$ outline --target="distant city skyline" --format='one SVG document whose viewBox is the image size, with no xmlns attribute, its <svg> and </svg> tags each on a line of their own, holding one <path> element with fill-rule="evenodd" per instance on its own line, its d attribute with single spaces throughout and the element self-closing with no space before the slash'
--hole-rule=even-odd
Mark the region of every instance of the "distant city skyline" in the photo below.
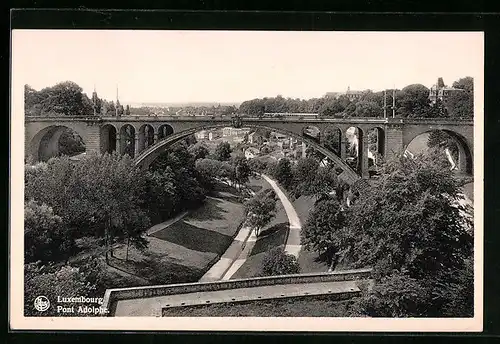
<svg viewBox="0 0 500 344">
<path fill-rule="evenodd" d="M 479 32 L 285 32 L 243 31 L 161 31 L 95 30 L 12 30 L 12 67 L 17 80 L 38 90 L 67 80 L 76 82 L 90 98 L 95 87 L 100 98 L 115 100 L 118 86 L 120 103 L 240 103 L 249 99 L 278 96 L 306 99 L 321 97 L 328 92 L 342 92 L 348 89 L 379 91 L 395 87 L 400 89 L 410 84 L 420 83 L 430 88 L 440 76 L 449 85 L 460 78 L 470 76 L 477 79 L 483 71 L 483 34 Z"/>
</svg>

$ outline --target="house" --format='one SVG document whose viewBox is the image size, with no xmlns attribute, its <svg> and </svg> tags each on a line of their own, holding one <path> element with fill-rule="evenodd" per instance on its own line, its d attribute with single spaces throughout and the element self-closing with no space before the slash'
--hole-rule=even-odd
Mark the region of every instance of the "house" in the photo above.
<svg viewBox="0 0 500 344">
<path fill-rule="evenodd" d="M 289 137 L 287 136 L 277 132 L 271 132 L 271 137 L 277 140 L 283 140 Z"/>
<path fill-rule="evenodd" d="M 246 149 L 244 154 L 246 159 L 251 159 L 257 157 L 259 154 L 260 153 L 258 149 L 253 147 L 250 147 Z"/>
<path fill-rule="evenodd" d="M 441 84 L 439 81 L 431 87 L 431 88 L 429 92 L 429 99 L 431 103 L 431 104 L 435 104 L 437 100 L 438 99 L 442 101 L 446 101 L 447 98 L 452 94 L 456 92 L 463 92 L 464 90 L 446 86 L 445 85 L 441 86 L 443 83 L 441 78 Z"/>
<path fill-rule="evenodd" d="M 197 132 L 195 135 L 196 139 L 205 139 L 207 138 L 207 134 L 206 130 L 204 130 Z"/>
<path fill-rule="evenodd" d="M 324 97 L 327 98 L 331 98 L 336 99 L 340 97 L 341 96 L 345 96 L 351 101 L 357 100 L 358 99 L 363 95 L 364 91 L 351 90 L 349 85 L 346 92 L 327 92 Z"/>
<path fill-rule="evenodd" d="M 266 141 L 264 137 L 264 136 L 257 132 L 253 132 L 248 135 L 248 143 L 255 144 L 259 144 L 259 145 L 265 142 Z"/>
<path fill-rule="evenodd" d="M 208 135 L 208 139 L 211 141 L 215 140 L 221 137 L 221 134 L 219 132 L 215 131 L 211 131 Z"/>
<path fill-rule="evenodd" d="M 242 137 L 250 131 L 249 129 L 243 128 L 239 128 L 225 127 L 222 129 L 222 133 L 223 137 Z"/>
<path fill-rule="evenodd" d="M 253 132 L 249 134 L 248 137 L 248 142 L 253 144 L 254 142 L 255 144 L 255 137 L 256 133 L 254 132 Z"/>
</svg>

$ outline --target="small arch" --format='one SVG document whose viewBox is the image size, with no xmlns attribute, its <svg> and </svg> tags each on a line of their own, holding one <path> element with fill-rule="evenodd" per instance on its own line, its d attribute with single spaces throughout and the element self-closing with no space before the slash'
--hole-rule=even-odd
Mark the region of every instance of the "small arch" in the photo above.
<svg viewBox="0 0 500 344">
<path fill-rule="evenodd" d="M 362 174 L 363 150 L 363 132 L 361 128 L 357 127 L 351 126 L 345 132 L 346 151 L 345 160 L 348 165 L 355 170 L 358 174 Z"/>
<path fill-rule="evenodd" d="M 321 133 L 321 144 L 334 152 L 339 156 L 341 155 L 342 137 L 342 132 L 340 128 L 333 126 L 329 126 Z"/>
<path fill-rule="evenodd" d="M 139 129 L 138 140 L 138 151 L 141 152 L 145 149 L 153 145 L 154 143 L 154 129 L 151 125 L 147 124 L 143 124 Z"/>
<path fill-rule="evenodd" d="M 385 133 L 382 127 L 372 127 L 367 132 L 368 156 L 368 167 L 377 166 L 381 161 L 381 160 L 385 155 Z"/>
<path fill-rule="evenodd" d="M 415 156 L 416 154 L 423 153 L 429 149 L 441 149 L 450 163 L 450 169 L 462 174 L 473 175 L 473 156 L 466 139 L 461 135 L 451 130 L 439 129 L 432 129 L 420 133 L 414 136 L 404 150 L 405 153 L 410 156 Z"/>
<path fill-rule="evenodd" d="M 160 141 L 168 137 L 168 136 L 173 134 L 174 132 L 173 128 L 170 125 L 166 124 L 162 124 L 158 129 L 158 134 L 157 132 L 158 140 L 159 141 Z"/>
<path fill-rule="evenodd" d="M 117 145 L 117 130 L 115 126 L 111 124 L 107 124 L 101 127 L 100 136 L 101 140 L 100 141 L 100 150 L 102 154 L 107 153 L 111 153 L 115 151 L 116 151 Z"/>
<path fill-rule="evenodd" d="M 132 125 L 128 124 L 124 124 L 120 129 L 120 150 L 122 154 L 127 154 L 134 159 L 135 155 L 135 147 L 136 143 L 135 136 L 135 129 Z"/>
</svg>

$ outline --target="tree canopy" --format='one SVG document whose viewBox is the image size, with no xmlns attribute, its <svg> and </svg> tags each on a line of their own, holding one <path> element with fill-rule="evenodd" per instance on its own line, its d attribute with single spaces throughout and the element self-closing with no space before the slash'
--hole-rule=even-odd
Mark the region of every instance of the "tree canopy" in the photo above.
<svg viewBox="0 0 500 344">
<path fill-rule="evenodd" d="M 258 236 L 260 232 L 266 225 L 270 223 L 275 214 L 276 208 L 276 197 L 272 189 L 268 189 L 262 191 L 258 193 L 253 197 L 245 203 L 245 206 L 248 217 L 247 218 L 247 222 L 250 227 L 253 228 L 257 236 Z"/>
</svg>

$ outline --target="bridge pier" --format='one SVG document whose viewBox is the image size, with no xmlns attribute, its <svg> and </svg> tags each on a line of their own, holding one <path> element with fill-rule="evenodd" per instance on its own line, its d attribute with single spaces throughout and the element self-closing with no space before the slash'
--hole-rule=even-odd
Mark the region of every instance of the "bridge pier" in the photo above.
<svg viewBox="0 0 500 344">
<path fill-rule="evenodd" d="M 119 132 L 117 132 L 116 135 L 116 151 L 120 156 L 122 153 L 122 148 L 120 136 Z"/>
<path fill-rule="evenodd" d="M 345 161 L 347 157 L 347 140 L 345 138 L 341 138 L 340 145 L 340 156 L 343 161 Z"/>
<path fill-rule="evenodd" d="M 404 149 L 403 134 L 402 126 L 397 124 L 386 124 L 385 142 L 384 147 L 385 147 L 384 158 L 389 159 L 393 157 L 397 154 Z"/>
<path fill-rule="evenodd" d="M 134 158 L 138 156 L 139 154 L 139 133 L 136 132 L 135 134 L 134 141 Z"/>
<path fill-rule="evenodd" d="M 363 178 L 367 178 L 369 177 L 368 168 L 368 138 L 366 133 L 363 133 L 359 139 L 358 138 L 359 146 L 361 147 L 358 147 L 360 154 L 359 153 L 360 165 L 360 173 Z"/>
</svg>

